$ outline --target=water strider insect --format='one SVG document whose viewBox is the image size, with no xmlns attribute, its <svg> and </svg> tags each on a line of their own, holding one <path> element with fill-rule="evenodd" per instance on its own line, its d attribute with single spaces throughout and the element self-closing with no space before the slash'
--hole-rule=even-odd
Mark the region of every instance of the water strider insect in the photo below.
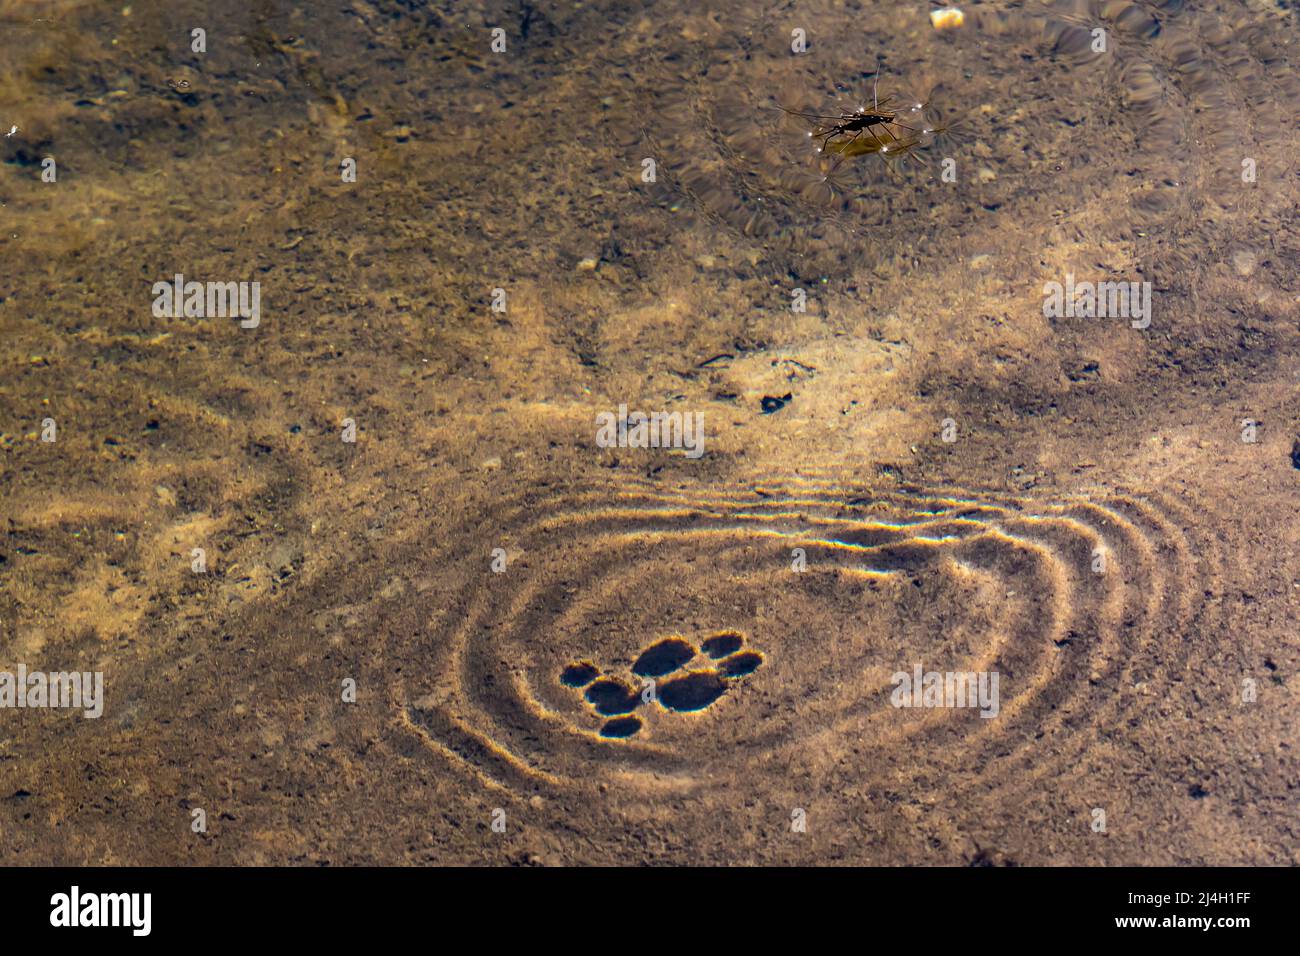
<svg viewBox="0 0 1300 956">
<path fill-rule="evenodd" d="M 846 158 L 877 152 L 888 159 L 892 155 L 909 156 L 917 147 L 926 145 L 930 136 L 944 131 L 927 125 L 919 127 L 903 122 L 904 118 L 919 117 L 923 119 L 928 103 L 918 103 L 908 107 L 892 109 L 886 107 L 892 98 L 878 99 L 879 68 L 876 69 L 872 108 L 861 106 L 851 111 L 842 110 L 836 114 L 822 114 L 794 110 L 778 105 L 779 110 L 813 124 L 808 136 L 818 142 L 817 153 L 835 153 L 837 157 L 826 174 L 829 178 Z"/>
<path fill-rule="evenodd" d="M 827 167 L 823 165 L 823 182 L 842 192 L 848 184 L 837 180 L 836 174 L 845 160 L 876 153 L 887 161 L 886 168 L 892 177 L 898 179 L 891 160 L 912 157 L 925 162 L 918 150 L 930 144 L 935 136 L 946 131 L 946 127 L 912 126 L 899 121 L 898 114 L 913 113 L 921 115 L 922 106 L 915 106 L 907 110 L 885 111 L 878 108 L 859 114 L 848 114 L 831 126 L 815 128 L 809 135 L 821 141 L 817 154 L 833 154 L 834 158 Z"/>
</svg>

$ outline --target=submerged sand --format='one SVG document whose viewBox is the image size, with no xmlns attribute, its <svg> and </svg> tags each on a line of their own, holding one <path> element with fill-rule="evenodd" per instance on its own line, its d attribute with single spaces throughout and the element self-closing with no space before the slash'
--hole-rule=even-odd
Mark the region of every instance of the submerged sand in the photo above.
<svg viewBox="0 0 1300 956">
<path fill-rule="evenodd" d="M 57 709 L 0 708 L 0 861 L 7 864 L 706 863 L 1031 864 L 1296 863 L 1297 494 L 1298 309 L 1295 12 L 1290 4 L 980 4 L 959 29 L 935 31 L 924 4 L 618 4 L 350 3 L 320 5 L 1 3 L 0 156 L 0 362 L 0 669 L 102 672 L 104 716 Z M 831 188 L 778 105 L 836 104 L 868 95 L 879 63 L 881 96 L 928 98 L 952 131 L 893 176 L 871 155 Z M 1044 284 L 1068 280 L 1150 282 L 1151 322 L 1044 315 Z M 261 283 L 261 321 L 154 315 L 153 283 L 187 280 Z M 620 408 L 704 416 L 703 455 L 598 442 L 597 416 Z M 895 673 L 998 674 L 998 709 L 894 706 Z M 191 52 L 192 28 L 206 29 L 207 53 Z"/>
</svg>

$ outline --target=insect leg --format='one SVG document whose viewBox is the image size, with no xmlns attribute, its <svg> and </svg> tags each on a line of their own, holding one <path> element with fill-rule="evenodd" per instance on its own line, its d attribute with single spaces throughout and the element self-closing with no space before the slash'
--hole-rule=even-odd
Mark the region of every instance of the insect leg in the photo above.
<svg viewBox="0 0 1300 956">
<path fill-rule="evenodd" d="M 857 130 L 854 134 L 839 150 L 839 154 L 830 169 L 826 175 L 829 176 L 833 174 L 845 160 L 847 150 L 861 135 L 864 130 Z"/>
</svg>

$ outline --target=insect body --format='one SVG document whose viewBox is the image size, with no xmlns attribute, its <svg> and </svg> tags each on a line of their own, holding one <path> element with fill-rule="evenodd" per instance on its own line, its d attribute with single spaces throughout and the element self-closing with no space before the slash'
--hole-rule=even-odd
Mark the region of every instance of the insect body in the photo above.
<svg viewBox="0 0 1300 956">
<path fill-rule="evenodd" d="M 780 108 L 787 113 L 812 122 L 814 126 L 809 135 L 819 141 L 819 151 L 842 153 L 865 133 L 872 139 L 881 139 L 874 127 L 891 140 L 898 139 L 889 130 L 889 125 L 903 126 L 898 121 L 899 111 L 882 109 L 879 103 L 871 109 L 861 107 L 853 112 L 843 112 L 837 115 L 815 114 Z"/>
<path fill-rule="evenodd" d="M 926 103 L 902 108 L 889 108 L 890 96 L 881 101 L 878 96 L 879 69 L 877 69 L 871 108 L 861 105 L 855 110 L 843 110 L 833 114 L 823 114 L 793 110 L 778 104 L 778 108 L 810 125 L 808 136 L 817 143 L 817 153 L 836 155 L 827 175 L 833 174 L 845 159 L 876 152 L 886 158 L 896 155 L 910 155 L 915 148 L 925 145 L 931 135 L 938 132 L 925 119 Z M 909 120 L 923 123 L 922 129 L 908 124 Z"/>
<path fill-rule="evenodd" d="M 834 158 L 825 174 L 830 179 L 845 160 L 869 154 L 878 154 L 886 160 L 919 155 L 915 151 L 927 145 L 933 136 L 944 130 L 930 126 L 924 115 L 925 104 L 899 109 L 883 108 L 886 101 L 879 101 L 870 109 L 863 107 L 833 115 L 808 113 L 780 108 L 812 125 L 808 134 L 817 144 L 817 153 L 833 154 Z M 918 119 L 922 126 L 910 125 Z"/>
<path fill-rule="evenodd" d="M 881 135 L 896 142 L 898 138 L 889 127 L 894 126 L 914 132 L 913 127 L 902 124 L 897 118 L 902 113 L 923 111 L 925 105 L 921 104 L 908 110 L 880 108 L 892 98 L 880 99 L 880 66 L 878 61 L 875 81 L 871 87 L 871 109 L 859 107 L 852 112 L 842 111 L 838 114 L 804 113 L 781 107 L 783 111 L 811 122 L 813 128 L 808 135 L 819 141 L 818 152 L 837 152 L 842 156 L 865 133 L 877 142 L 866 151 L 874 152 L 885 145 Z"/>
</svg>

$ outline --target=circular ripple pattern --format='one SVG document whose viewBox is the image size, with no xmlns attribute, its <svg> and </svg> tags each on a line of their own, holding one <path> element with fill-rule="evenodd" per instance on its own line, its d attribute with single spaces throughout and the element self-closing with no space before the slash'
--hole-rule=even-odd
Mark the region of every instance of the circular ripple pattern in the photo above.
<svg viewBox="0 0 1300 956">
<path fill-rule="evenodd" d="M 1110 493 L 1053 502 L 965 492 L 874 491 L 806 480 L 721 493 L 639 487 L 558 495 L 493 516 L 472 537 L 507 541 L 508 569 L 493 574 L 487 554 L 467 564 L 456 598 L 432 615 L 425 634 L 400 646 L 404 682 L 397 694 L 399 717 L 435 753 L 491 784 L 517 791 L 653 783 L 689 791 L 778 771 L 812 753 L 832 762 L 851 754 L 860 778 L 931 778 L 931 786 L 1003 794 L 1085 772 L 1089 753 L 1105 735 L 1123 731 L 1185 674 L 1214 636 L 1219 569 L 1211 543 L 1189 540 L 1189 517 L 1174 502 Z M 620 724 L 612 730 L 573 684 L 575 662 L 636 694 L 645 686 L 633 665 L 666 637 L 700 646 L 709 634 L 753 656 L 743 677 L 704 677 L 720 694 L 693 713 L 648 700 L 615 709 Z M 922 671 L 999 674 L 997 714 L 986 718 L 973 708 L 899 708 L 891 703 L 895 673 Z M 703 652 L 684 668 L 708 674 L 715 663 Z"/>
<path fill-rule="evenodd" d="M 923 6 L 904 11 L 891 4 L 803 0 L 772 7 L 759 17 L 736 10 L 659 30 L 650 62 L 637 65 L 644 93 L 636 114 L 660 169 L 659 202 L 679 212 L 693 212 L 742 234 L 764 249 L 770 262 L 797 275 L 830 274 L 923 256 L 950 254 L 1014 221 L 1019 233 L 1045 232 L 1067 217 L 1074 229 L 1128 239 L 1201 229 L 1208 213 L 1258 215 L 1269 197 L 1242 184 L 1243 160 L 1250 158 L 1276 186 L 1294 162 L 1285 145 L 1299 83 L 1293 65 L 1294 14 L 1283 9 L 1246 12 L 1236 6 L 1191 12 L 1177 0 L 1160 3 L 1130 2 L 981 5 L 959 30 L 935 31 Z M 823 113 L 871 101 L 876 63 L 880 63 L 880 95 L 896 106 L 929 97 L 938 123 L 952 130 L 926 151 L 929 166 L 891 170 L 875 155 L 843 164 L 829 184 L 808 136 L 795 132 L 777 105 Z M 944 184 L 938 176 L 942 157 L 955 159 L 957 182 Z M 794 30 L 805 31 L 807 52 L 791 53 Z"/>
</svg>

